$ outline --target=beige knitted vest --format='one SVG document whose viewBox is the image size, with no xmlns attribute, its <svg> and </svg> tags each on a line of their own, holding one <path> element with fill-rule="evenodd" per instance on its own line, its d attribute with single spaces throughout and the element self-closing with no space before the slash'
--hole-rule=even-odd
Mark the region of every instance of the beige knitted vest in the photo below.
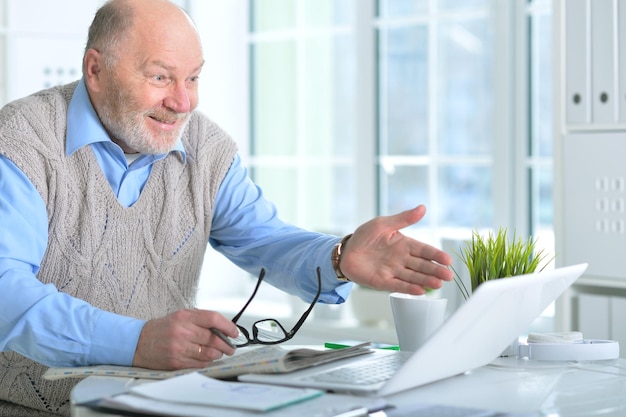
<svg viewBox="0 0 626 417">
<path fill-rule="evenodd" d="M 69 157 L 65 156 L 66 111 L 76 83 L 41 92 L 8 105 L 0 111 L 0 152 L 8 157 L 32 180 L 47 206 L 49 225 L 48 245 L 38 276 L 43 283 L 53 283 L 59 290 L 86 301 L 101 309 L 146 320 L 163 316 L 178 309 L 193 307 L 201 264 L 208 241 L 214 201 L 219 187 L 235 155 L 236 144 L 218 127 L 203 116 L 194 113 L 183 137 L 187 157 L 186 164 L 181 155 L 175 151 L 156 163 L 138 201 L 130 209 L 120 206 L 97 162 L 90 147 L 82 148 Z M 69 415 L 69 393 L 76 380 L 45 381 L 40 377 L 47 368 L 14 352 L 0 353 L 0 416 Z"/>
</svg>

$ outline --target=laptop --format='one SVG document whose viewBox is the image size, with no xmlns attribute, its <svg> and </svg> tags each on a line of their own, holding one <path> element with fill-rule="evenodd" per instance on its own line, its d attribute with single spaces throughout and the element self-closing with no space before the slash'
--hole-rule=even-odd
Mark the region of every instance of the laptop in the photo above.
<svg viewBox="0 0 626 417">
<path fill-rule="evenodd" d="M 314 388 L 349 394 L 385 396 L 457 375 L 488 364 L 501 355 L 503 351 L 528 330 L 534 320 L 578 278 L 583 274 L 588 265 L 584 263 L 526 275 L 488 281 L 480 285 L 467 301 L 415 352 L 376 350 L 371 354 L 354 357 L 319 366 L 284 374 L 246 374 L 239 377 L 241 381 Z M 380 379 L 371 371 L 388 362 L 393 371 Z M 369 376 L 359 377 L 364 372 L 369 372 Z"/>
</svg>

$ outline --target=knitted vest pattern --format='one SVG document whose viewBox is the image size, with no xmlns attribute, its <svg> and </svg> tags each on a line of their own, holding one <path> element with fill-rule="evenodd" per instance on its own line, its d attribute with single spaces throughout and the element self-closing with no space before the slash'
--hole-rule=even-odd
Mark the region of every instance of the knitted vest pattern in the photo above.
<svg viewBox="0 0 626 417">
<path fill-rule="evenodd" d="M 11 103 L 0 110 L 0 152 L 14 162 L 34 184 L 47 207 L 49 229 L 48 244 L 37 278 L 42 282 L 54 284 L 58 290 L 88 302 L 97 308 L 123 315 L 148 320 L 161 317 L 179 309 L 193 307 L 202 260 L 208 243 L 213 207 L 218 189 L 235 156 L 236 146 L 233 140 L 208 118 L 196 112 L 192 116 L 182 138 L 186 154 L 186 162 L 180 153 L 174 152 L 154 164 L 149 178 L 138 200 L 129 209 L 120 205 L 104 175 L 90 147 L 81 148 L 68 157 L 65 153 L 65 141 L 67 108 L 77 82 L 43 91 Z M 46 367 L 15 352 L 2 352 L 0 356 L 0 417 L 70 415 L 69 394 L 77 380 L 43 381 L 42 376 Z"/>
</svg>

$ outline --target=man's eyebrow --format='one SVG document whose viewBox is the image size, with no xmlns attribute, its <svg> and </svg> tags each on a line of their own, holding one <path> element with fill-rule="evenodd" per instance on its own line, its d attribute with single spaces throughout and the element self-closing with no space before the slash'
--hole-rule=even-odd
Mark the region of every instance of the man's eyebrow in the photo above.
<svg viewBox="0 0 626 417">
<path fill-rule="evenodd" d="M 166 70 L 171 71 L 176 69 L 176 65 L 167 64 L 166 62 L 159 60 L 154 60 L 156 61 L 152 61 L 148 64 L 158 66 Z M 194 70 L 193 72 L 200 71 L 204 65 L 205 64 L 205 60 L 203 60 Z"/>
</svg>

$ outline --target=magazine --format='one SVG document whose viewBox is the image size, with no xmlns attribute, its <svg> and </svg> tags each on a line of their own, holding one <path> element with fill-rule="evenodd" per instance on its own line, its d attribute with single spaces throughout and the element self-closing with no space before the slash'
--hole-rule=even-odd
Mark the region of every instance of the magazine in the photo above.
<svg viewBox="0 0 626 417">
<path fill-rule="evenodd" d="M 198 372 L 206 376 L 219 379 L 232 379 L 242 374 L 257 373 L 285 373 L 355 356 L 374 352 L 369 347 L 370 342 L 360 344 L 342 349 L 291 348 L 276 345 L 269 345 L 258 347 L 241 349 L 241 353 L 215 361 L 205 368 L 170 371 L 163 371 L 141 368 L 110 365 L 102 365 L 79 367 L 71 367 L 49 368 L 44 375 L 44 379 L 53 380 L 67 378 L 84 378 L 90 376 L 107 376 L 128 377 L 144 379 L 165 379 L 186 374 L 192 372 Z"/>
</svg>

